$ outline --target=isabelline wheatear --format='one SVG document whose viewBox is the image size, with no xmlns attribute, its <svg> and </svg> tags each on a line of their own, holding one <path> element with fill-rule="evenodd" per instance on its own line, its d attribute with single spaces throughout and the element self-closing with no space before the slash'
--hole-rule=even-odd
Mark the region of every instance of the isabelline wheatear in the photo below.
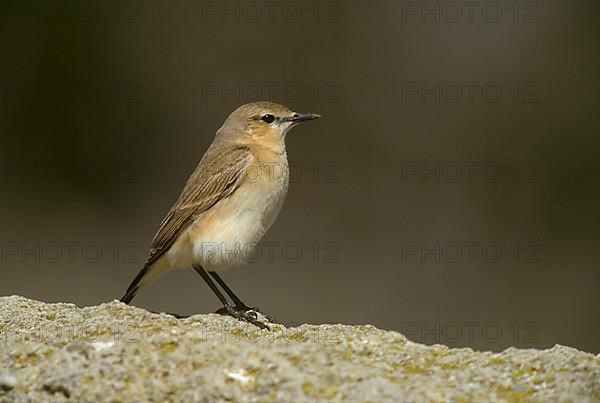
<svg viewBox="0 0 600 403">
<path fill-rule="evenodd" d="M 269 328 L 257 319 L 256 313 L 239 299 L 216 273 L 241 263 L 274 222 L 282 206 L 288 189 L 289 171 L 285 143 L 286 134 L 299 123 L 321 117 L 313 113 L 296 113 L 281 105 L 269 102 L 256 102 L 241 106 L 231 113 L 217 133 L 213 141 L 187 182 L 179 198 L 163 220 L 152 242 L 148 259 L 127 290 L 121 301 L 129 304 L 139 289 L 151 283 L 170 270 L 192 268 L 199 273 L 224 306 L 218 311 L 250 322 L 262 328 Z M 217 284 L 230 296 L 232 303 L 222 293 Z"/>
</svg>

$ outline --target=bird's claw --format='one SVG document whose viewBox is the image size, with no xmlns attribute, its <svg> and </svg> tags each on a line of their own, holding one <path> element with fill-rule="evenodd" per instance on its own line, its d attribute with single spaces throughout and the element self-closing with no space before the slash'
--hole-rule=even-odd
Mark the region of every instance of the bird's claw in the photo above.
<svg viewBox="0 0 600 403">
<path fill-rule="evenodd" d="M 258 320 L 258 316 L 257 312 L 261 312 L 256 309 L 247 307 L 240 307 L 227 305 L 219 309 L 216 313 L 218 314 L 231 316 L 239 320 L 243 320 L 248 322 L 262 329 L 270 330 L 270 327 Z M 267 320 L 271 320 L 269 317 L 261 313 Z"/>
<path fill-rule="evenodd" d="M 248 307 L 244 307 L 249 311 L 250 311 L 256 315 L 256 313 L 259 313 L 271 323 L 278 323 L 273 317 L 263 312 L 259 309 L 255 307 L 250 308 Z"/>
</svg>

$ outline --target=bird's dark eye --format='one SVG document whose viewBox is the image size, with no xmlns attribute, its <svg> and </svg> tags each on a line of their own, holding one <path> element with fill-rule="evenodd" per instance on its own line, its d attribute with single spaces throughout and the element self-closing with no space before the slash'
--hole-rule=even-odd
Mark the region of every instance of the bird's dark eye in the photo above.
<svg viewBox="0 0 600 403">
<path fill-rule="evenodd" d="M 261 120 L 263 120 L 265 122 L 270 124 L 270 123 L 274 122 L 275 118 L 273 115 L 269 114 L 266 114 L 261 116 Z"/>
</svg>

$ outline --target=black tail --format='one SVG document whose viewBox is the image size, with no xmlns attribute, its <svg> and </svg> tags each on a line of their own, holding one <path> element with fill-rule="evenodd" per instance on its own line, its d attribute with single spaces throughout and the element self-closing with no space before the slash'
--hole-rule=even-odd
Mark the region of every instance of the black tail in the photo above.
<svg viewBox="0 0 600 403">
<path fill-rule="evenodd" d="M 137 275 L 132 282 L 126 291 L 125 295 L 121 299 L 120 301 L 126 304 L 129 304 L 136 294 L 140 286 L 140 283 L 142 279 L 146 274 L 148 270 L 148 266 L 145 266 Z"/>
</svg>

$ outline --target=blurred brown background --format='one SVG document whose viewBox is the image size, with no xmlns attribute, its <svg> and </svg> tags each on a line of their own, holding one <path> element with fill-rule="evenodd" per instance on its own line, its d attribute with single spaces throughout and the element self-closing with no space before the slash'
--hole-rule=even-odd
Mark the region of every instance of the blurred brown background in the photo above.
<svg viewBox="0 0 600 403">
<path fill-rule="evenodd" d="M 367 323 L 404 332 L 411 340 L 495 350 L 511 347 L 548 347 L 558 343 L 600 353 L 600 276 L 599 107 L 598 7 L 595 2 L 481 2 L 475 9 L 449 2 L 165 2 L 153 1 L 59 2 L 0 2 L 0 167 L 2 229 L 0 294 L 92 305 L 119 298 L 142 264 L 154 232 L 227 114 L 242 103 L 265 99 L 281 102 L 296 110 L 318 112 L 325 118 L 293 130 L 287 141 L 293 179 L 283 211 L 251 264 L 225 272 L 224 279 L 247 301 L 286 323 Z M 197 273 L 179 270 L 139 293 L 133 304 L 152 310 L 184 314 L 212 312 L 220 306 Z"/>
</svg>

